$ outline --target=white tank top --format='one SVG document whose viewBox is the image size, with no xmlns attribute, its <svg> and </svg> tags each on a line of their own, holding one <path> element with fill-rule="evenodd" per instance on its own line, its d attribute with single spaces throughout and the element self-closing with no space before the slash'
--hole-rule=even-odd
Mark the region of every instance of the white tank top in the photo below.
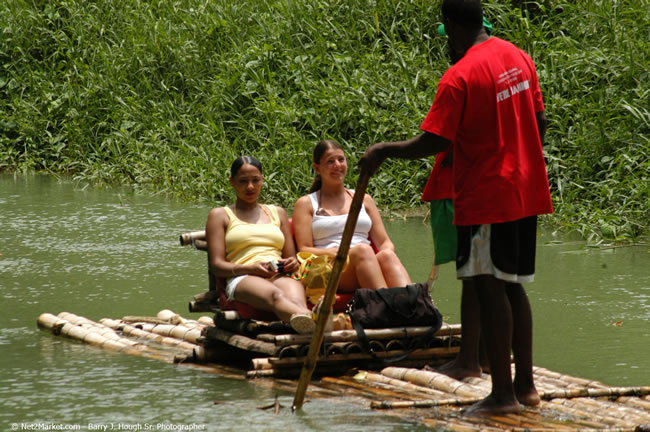
<svg viewBox="0 0 650 432">
<path fill-rule="evenodd" d="M 322 249 L 333 248 L 339 248 L 348 214 L 328 216 L 316 214 L 319 207 L 318 198 L 318 191 L 309 194 L 313 208 L 312 232 L 313 240 L 313 247 Z M 363 205 L 362 205 L 352 239 L 350 244 L 350 248 L 362 243 L 371 244 L 368 238 L 372 225 L 371 220 Z"/>
</svg>

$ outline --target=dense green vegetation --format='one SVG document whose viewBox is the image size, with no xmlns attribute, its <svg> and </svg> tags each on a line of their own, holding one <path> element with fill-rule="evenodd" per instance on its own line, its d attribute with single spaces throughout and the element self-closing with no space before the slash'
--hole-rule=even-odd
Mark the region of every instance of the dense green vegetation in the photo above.
<svg viewBox="0 0 650 432">
<path fill-rule="evenodd" d="M 378 141 L 404 139 L 415 135 L 433 99 L 437 82 L 448 65 L 444 39 L 434 32 L 439 20 L 439 1 L 424 0 L 97 0 L 6 0 L 0 3 L 0 169 L 62 173 L 98 184 L 127 183 L 184 197 L 221 203 L 232 200 L 226 177 L 230 163 L 239 155 L 252 154 L 264 161 L 267 178 L 266 199 L 289 207 L 311 184 L 311 151 L 318 139 L 334 138 L 346 147 L 352 167 L 368 145 Z M 547 138 L 548 170 L 557 213 L 543 219 L 548 224 L 595 239 L 633 240 L 648 234 L 650 151 L 649 5 L 648 0 L 484 1 L 487 16 L 495 25 L 495 35 L 513 41 L 531 54 L 536 62 L 550 122 Z M 369 186 L 381 208 L 402 210 L 418 206 L 420 194 L 433 162 L 394 160 L 385 165 Z M 351 168 L 350 185 L 354 184 L 356 170 Z"/>
</svg>

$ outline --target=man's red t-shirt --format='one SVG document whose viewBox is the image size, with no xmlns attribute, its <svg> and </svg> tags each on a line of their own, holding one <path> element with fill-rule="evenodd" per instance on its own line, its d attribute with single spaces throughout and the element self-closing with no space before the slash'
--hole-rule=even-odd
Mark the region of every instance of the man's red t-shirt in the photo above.
<svg viewBox="0 0 650 432">
<path fill-rule="evenodd" d="M 462 59 L 448 70 L 441 79 L 434 102 L 421 126 L 422 130 L 444 137 L 452 142 L 454 155 L 453 162 L 455 225 L 489 224 L 511 221 L 534 215 L 549 213 L 553 211 L 545 166 L 535 113 L 543 111 L 544 107 L 534 64 L 529 56 L 511 43 L 494 37 L 470 48 Z"/>
<path fill-rule="evenodd" d="M 424 201 L 430 201 L 446 199 L 453 199 L 453 172 L 451 164 L 443 166 L 443 162 L 444 162 L 449 153 L 449 149 L 436 155 L 433 169 L 425 186 L 423 192 L 421 199 Z"/>
</svg>

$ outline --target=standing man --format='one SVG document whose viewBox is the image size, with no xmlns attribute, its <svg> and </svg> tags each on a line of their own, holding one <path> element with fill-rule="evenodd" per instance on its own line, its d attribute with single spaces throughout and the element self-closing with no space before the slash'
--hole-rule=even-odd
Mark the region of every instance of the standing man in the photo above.
<svg viewBox="0 0 650 432">
<path fill-rule="evenodd" d="M 442 0 L 442 19 L 450 48 L 462 56 L 441 78 L 434 102 L 421 126 L 424 133 L 406 141 L 378 143 L 369 148 L 360 161 L 360 167 L 374 174 L 386 158 L 422 158 L 453 148 L 454 206 L 454 223 L 458 229 L 457 278 L 471 280 L 480 311 L 481 333 L 485 339 L 492 378 L 492 391 L 488 397 L 469 408 L 469 412 L 494 414 L 520 411 L 522 405 L 538 405 L 540 400 L 534 384 L 532 366 L 532 314 L 527 295 L 521 283 L 532 281 L 534 274 L 537 215 L 553 212 L 542 149 L 546 126 L 543 101 L 534 64 L 528 55 L 510 43 L 488 35 L 483 26 L 481 0 Z M 510 367 L 511 350 L 514 355 L 516 372 L 513 382 Z"/>
<path fill-rule="evenodd" d="M 457 231 L 453 221 L 453 199 L 454 192 L 452 162 L 454 153 L 449 149 L 436 155 L 433 169 L 425 186 L 421 199 L 430 202 L 430 216 L 434 248 L 434 257 L 431 275 L 428 277 L 431 288 L 437 275 L 439 265 L 456 260 L 457 252 Z M 489 367 L 484 344 L 480 340 L 480 315 L 477 297 L 471 280 L 465 278 L 462 282 L 461 316 L 462 334 L 460 350 L 455 359 L 435 369 L 428 366 L 424 368 L 437 371 L 460 381 L 466 377 L 479 377 L 483 371 L 489 373 Z M 457 52 L 448 44 L 448 53 L 452 65 L 458 62 L 464 54 Z M 483 16 L 483 26 L 489 36 L 494 26 Z M 442 36 L 447 36 L 442 23 L 438 28 L 438 33 Z"/>
</svg>

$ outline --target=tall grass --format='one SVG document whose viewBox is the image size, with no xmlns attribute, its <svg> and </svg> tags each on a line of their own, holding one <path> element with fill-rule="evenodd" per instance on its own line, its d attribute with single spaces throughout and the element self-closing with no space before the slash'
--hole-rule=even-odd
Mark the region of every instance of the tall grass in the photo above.
<svg viewBox="0 0 650 432">
<path fill-rule="evenodd" d="M 440 2 L 425 0 L 246 0 L 84 1 L 8 0 L 0 5 L 0 169 L 39 170 L 68 174 L 95 183 L 128 183 L 184 197 L 222 204 L 232 199 L 227 180 L 228 165 L 239 155 L 252 153 L 263 161 L 267 178 L 266 199 L 289 207 L 311 184 L 311 150 L 317 141 L 330 136 L 344 144 L 352 166 L 370 143 L 413 137 L 433 99 L 437 81 L 449 65 L 445 55 L 445 39 L 436 35 Z M 484 2 L 487 16 L 495 23 L 495 35 L 512 41 L 531 53 L 537 64 L 550 122 L 546 149 L 556 213 L 544 221 L 591 238 L 635 239 L 648 233 L 649 112 L 648 41 L 650 31 L 647 0 Z M 388 162 L 371 182 L 370 191 L 383 209 L 402 209 L 418 207 L 420 194 L 433 161 L 393 161 Z"/>
</svg>

